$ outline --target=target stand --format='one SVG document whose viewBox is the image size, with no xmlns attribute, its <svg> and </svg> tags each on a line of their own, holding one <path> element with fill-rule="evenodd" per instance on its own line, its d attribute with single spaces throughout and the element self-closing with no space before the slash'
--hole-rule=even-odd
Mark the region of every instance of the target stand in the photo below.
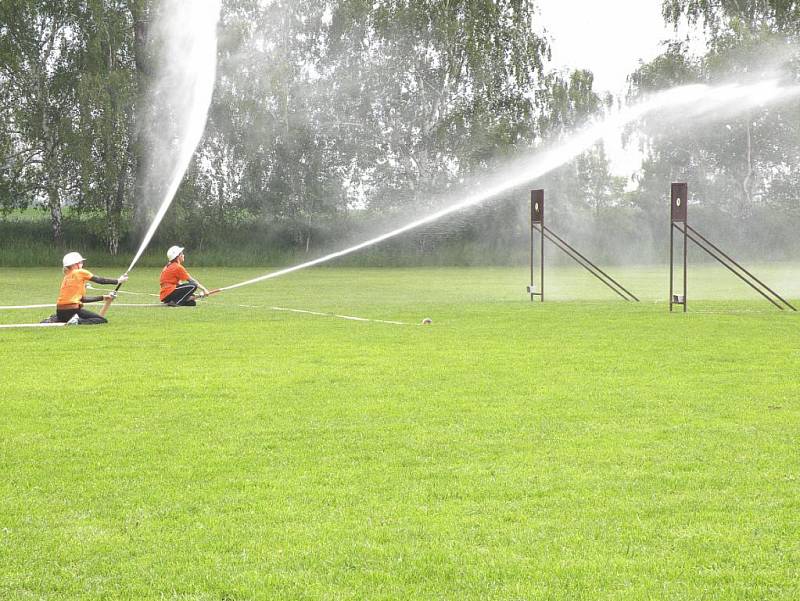
<svg viewBox="0 0 800 601">
<path fill-rule="evenodd" d="M 674 305 L 681 305 L 684 313 L 687 309 L 688 240 L 692 242 L 739 278 L 777 308 L 783 311 L 785 306 L 793 311 L 798 310 L 777 293 L 765 284 L 749 271 L 688 224 L 687 214 L 688 194 L 688 183 L 671 183 L 671 204 L 670 247 L 669 306 L 672 313 Z M 682 294 L 677 294 L 674 289 L 674 277 L 675 263 L 674 240 L 676 230 L 683 239 Z"/>
<path fill-rule="evenodd" d="M 544 236 L 540 236 L 539 253 L 539 287 L 537 292 L 534 282 L 535 260 L 533 231 L 538 227 L 544 228 L 544 190 L 531 190 L 531 245 L 530 260 L 530 285 L 526 288 L 533 302 L 537 295 L 542 303 L 544 300 Z"/>
<path fill-rule="evenodd" d="M 688 253 L 688 230 L 686 230 L 688 185 L 684 183 L 671 183 L 671 217 L 670 240 L 670 273 L 669 284 L 670 288 L 669 297 L 670 313 L 675 305 L 683 305 L 683 312 L 687 312 L 687 275 Z M 682 272 L 683 276 L 682 287 L 682 294 L 676 294 L 674 290 L 674 236 L 676 229 L 683 237 L 683 250 L 682 254 L 683 260 Z M 683 229 L 678 224 L 683 224 Z"/>
<path fill-rule="evenodd" d="M 594 276 L 624 300 L 638 303 L 639 299 L 548 227 L 546 226 L 544 218 L 544 189 L 531 190 L 531 214 L 530 283 L 527 288 L 532 302 L 538 295 L 540 302 L 544 302 L 544 240 L 546 239 Z M 536 257 L 536 236 L 534 232 L 538 233 L 538 248 L 539 286 L 538 290 L 534 284 Z"/>
</svg>

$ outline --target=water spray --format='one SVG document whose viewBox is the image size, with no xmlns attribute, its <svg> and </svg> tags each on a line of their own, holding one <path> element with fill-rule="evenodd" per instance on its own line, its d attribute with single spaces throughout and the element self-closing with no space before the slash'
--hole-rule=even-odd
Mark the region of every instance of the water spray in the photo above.
<svg viewBox="0 0 800 601">
<path fill-rule="evenodd" d="M 158 32 L 162 42 L 160 71 L 156 79 L 153 98 L 166 98 L 168 106 L 153 107 L 153 115 L 169 115 L 170 127 L 169 136 L 152 122 L 151 145 L 158 148 L 156 160 L 165 162 L 166 168 L 160 175 L 167 184 L 159 207 L 138 249 L 126 271 L 126 275 L 132 270 L 148 246 L 172 202 L 205 128 L 214 85 L 216 69 L 216 29 L 220 14 L 220 0 L 207 0 L 203 2 L 188 2 L 184 0 L 166 0 L 161 6 L 162 18 L 159 22 L 162 29 Z M 99 314 L 104 316 L 120 287 L 119 283 Z M 179 141 L 177 148 L 171 146 L 172 138 Z"/>
<path fill-rule="evenodd" d="M 612 113 L 603 120 L 585 127 L 567 140 L 549 150 L 517 159 L 481 187 L 481 191 L 470 195 L 461 201 L 386 233 L 352 246 L 303 263 L 241 282 L 220 288 L 220 292 L 260 282 L 324 263 L 374 245 L 419 227 L 436 221 L 448 215 L 480 204 L 507 191 L 530 182 L 561 166 L 588 149 L 597 141 L 618 132 L 628 124 L 658 110 L 680 108 L 682 120 L 739 113 L 752 107 L 775 102 L 800 95 L 800 86 L 783 87 L 777 79 L 750 84 L 732 84 L 714 87 L 698 84 L 673 88 L 648 97 L 636 104 Z"/>
<path fill-rule="evenodd" d="M 634 105 L 615 112 L 604 119 L 580 130 L 564 142 L 546 151 L 527 155 L 517 159 L 487 182 L 481 182 L 479 191 L 440 210 L 388 232 L 352 246 L 297 265 L 211 291 L 209 295 L 260 282 L 324 263 L 374 245 L 467 208 L 472 207 L 537 178 L 568 162 L 591 146 L 598 140 L 620 131 L 624 126 L 658 110 L 680 109 L 682 120 L 707 117 L 722 118 L 743 112 L 753 107 L 773 103 L 800 95 L 800 86 L 781 86 L 777 79 L 753 84 L 736 84 L 714 87 L 703 85 L 692 85 L 675 88 L 653 95 Z M 212 64 L 210 77 L 204 80 L 205 84 L 192 88 L 191 96 L 203 100 L 193 105 L 191 126 L 183 141 L 179 159 L 172 168 L 168 186 L 160 207 L 126 273 L 131 271 L 146 248 L 171 203 L 203 130 L 213 85 L 215 51 L 204 55 Z M 208 16 L 203 21 L 208 26 L 215 25 L 219 15 L 219 1 L 214 0 L 208 3 L 199 3 L 196 10 Z M 429 325 L 428 317 L 422 323 Z"/>
</svg>

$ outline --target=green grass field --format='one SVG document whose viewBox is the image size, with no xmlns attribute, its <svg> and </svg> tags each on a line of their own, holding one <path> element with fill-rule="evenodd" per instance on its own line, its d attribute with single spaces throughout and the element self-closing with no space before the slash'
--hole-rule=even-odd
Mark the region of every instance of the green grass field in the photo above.
<svg viewBox="0 0 800 601">
<path fill-rule="evenodd" d="M 525 293 L 527 269 L 313 269 L 221 294 L 192 309 L 111 306 L 108 326 L 0 330 L 0 599 L 272 600 L 284 599 L 800 599 L 800 314 L 777 311 L 721 269 L 698 266 L 691 271 L 689 314 L 667 312 L 665 269 L 611 269 L 644 302 L 624 303 L 575 269 L 551 269 L 546 282 L 554 302 L 531 303 Z M 60 271 L 0 269 L 0 306 L 53 302 L 60 280 Z M 755 272 L 791 299 L 800 299 L 800 265 L 756 266 Z M 207 286 L 231 285 L 265 270 L 192 270 Z M 124 291 L 155 291 L 158 270 L 136 269 Z M 0 311 L 0 324 L 40 321 L 49 309 Z M 404 325 L 274 310 L 272 306 L 400 322 Z M 121 296 L 119 302 L 152 302 L 145 296 Z"/>
</svg>

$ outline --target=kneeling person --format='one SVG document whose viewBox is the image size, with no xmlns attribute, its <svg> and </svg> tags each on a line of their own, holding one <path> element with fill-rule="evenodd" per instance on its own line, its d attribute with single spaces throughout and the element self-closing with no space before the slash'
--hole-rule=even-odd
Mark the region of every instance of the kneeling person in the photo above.
<svg viewBox="0 0 800 601">
<path fill-rule="evenodd" d="M 117 285 L 128 280 L 128 275 L 123 275 L 116 279 L 99 277 L 82 268 L 85 260 L 78 252 L 71 252 L 64 256 L 62 261 L 64 276 L 57 301 L 55 321 L 70 324 L 79 324 L 83 325 L 108 323 L 105 318 L 82 308 L 84 303 L 96 302 L 113 299 L 113 295 L 91 296 L 85 296 L 85 289 L 87 280 L 99 284 L 106 284 Z"/>
<path fill-rule="evenodd" d="M 163 268 L 160 278 L 160 301 L 170 306 L 195 306 L 195 292 L 199 288 L 205 295 L 209 294 L 209 290 L 191 276 L 183 265 L 185 258 L 183 247 L 173 246 L 167 251 L 168 264 Z"/>
</svg>

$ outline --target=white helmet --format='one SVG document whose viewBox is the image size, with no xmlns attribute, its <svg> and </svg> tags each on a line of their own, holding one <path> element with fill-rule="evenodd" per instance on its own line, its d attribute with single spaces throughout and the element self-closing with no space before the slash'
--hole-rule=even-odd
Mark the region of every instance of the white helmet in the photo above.
<svg viewBox="0 0 800 601">
<path fill-rule="evenodd" d="M 175 260 L 179 255 L 183 253 L 184 247 L 177 246 L 173 246 L 168 249 L 167 253 L 167 257 L 169 261 Z"/>
<path fill-rule="evenodd" d="M 86 260 L 80 253 L 76 252 L 69 252 L 64 256 L 62 261 L 63 267 L 68 267 L 70 266 Z"/>
</svg>

